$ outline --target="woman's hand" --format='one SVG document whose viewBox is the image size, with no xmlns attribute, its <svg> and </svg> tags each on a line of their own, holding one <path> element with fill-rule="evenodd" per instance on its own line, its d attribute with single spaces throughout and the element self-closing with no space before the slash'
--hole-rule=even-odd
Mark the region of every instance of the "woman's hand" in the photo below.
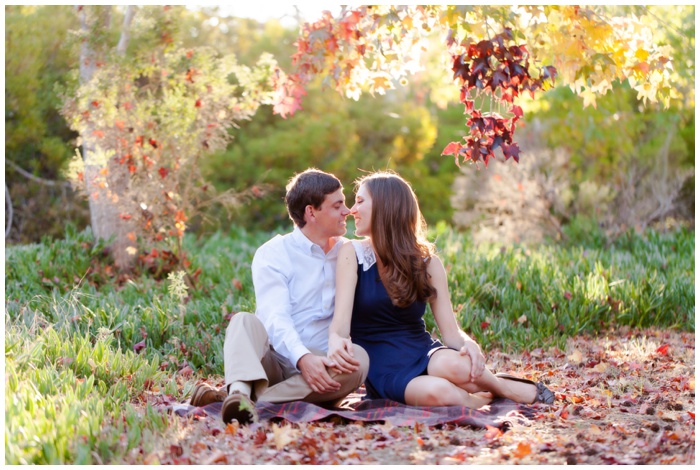
<svg viewBox="0 0 700 470">
<path fill-rule="evenodd" d="M 357 359 L 354 358 L 352 341 L 348 338 L 344 338 L 337 334 L 332 333 L 329 335 L 328 352 L 328 358 L 334 363 L 331 367 L 342 373 L 351 373 L 359 369 L 360 363 Z"/>
<path fill-rule="evenodd" d="M 472 338 L 466 338 L 460 350 L 460 354 L 464 356 L 468 355 L 470 357 L 472 366 L 471 369 L 471 380 L 474 381 L 482 375 L 485 369 L 485 364 L 486 360 L 480 347 Z"/>
</svg>

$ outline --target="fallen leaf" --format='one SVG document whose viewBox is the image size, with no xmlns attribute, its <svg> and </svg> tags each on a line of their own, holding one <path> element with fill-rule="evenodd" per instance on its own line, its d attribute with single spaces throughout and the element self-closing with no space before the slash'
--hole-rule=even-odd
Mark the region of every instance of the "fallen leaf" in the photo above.
<svg viewBox="0 0 700 470">
<path fill-rule="evenodd" d="M 228 459 L 226 455 L 221 451 L 216 451 L 212 456 L 203 462 L 201 463 L 204 465 L 211 465 L 215 463 L 221 463 L 228 464 Z"/>
<path fill-rule="evenodd" d="M 532 449 L 529 443 L 523 442 L 519 442 L 516 448 L 513 452 L 513 456 L 517 458 L 522 458 L 532 453 Z"/>
<path fill-rule="evenodd" d="M 273 437 L 275 445 L 278 450 L 282 450 L 285 446 L 296 440 L 296 431 L 287 425 L 281 427 L 274 423 L 273 422 L 272 429 L 273 433 Z"/>
<path fill-rule="evenodd" d="M 237 434 L 240 425 L 239 424 L 237 420 L 234 420 L 226 426 L 225 430 L 225 434 L 233 435 Z"/>
<path fill-rule="evenodd" d="M 571 362 L 575 364 L 580 364 L 583 360 L 583 354 L 577 349 L 578 350 L 574 350 L 572 354 L 566 357 Z"/>
<path fill-rule="evenodd" d="M 663 345 L 658 348 L 657 348 L 656 352 L 661 355 L 667 355 L 670 344 L 663 344 Z"/>
<path fill-rule="evenodd" d="M 498 428 L 487 425 L 486 424 L 487 431 L 484 436 L 488 441 L 493 441 L 499 439 L 503 434 L 503 432 L 499 429 Z"/>
</svg>

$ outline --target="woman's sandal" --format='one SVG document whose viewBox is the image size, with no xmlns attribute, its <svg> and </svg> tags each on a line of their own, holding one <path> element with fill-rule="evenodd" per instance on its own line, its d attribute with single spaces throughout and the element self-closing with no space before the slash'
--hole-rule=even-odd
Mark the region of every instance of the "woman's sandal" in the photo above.
<svg viewBox="0 0 700 470">
<path fill-rule="evenodd" d="M 537 392 L 536 397 L 533 403 L 538 403 L 551 404 L 555 401 L 555 396 L 553 392 L 546 387 L 542 382 L 535 382 L 531 380 L 514 376 L 504 373 L 498 373 L 494 375 L 498 378 L 517 381 L 532 384 L 536 386 L 536 390 Z"/>
</svg>

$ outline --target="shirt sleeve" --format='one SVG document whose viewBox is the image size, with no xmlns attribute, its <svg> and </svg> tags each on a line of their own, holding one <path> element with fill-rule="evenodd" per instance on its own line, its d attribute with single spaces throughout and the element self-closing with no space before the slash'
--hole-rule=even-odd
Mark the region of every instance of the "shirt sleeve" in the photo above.
<svg viewBox="0 0 700 470">
<path fill-rule="evenodd" d="M 288 276 L 283 268 L 283 260 L 287 258 L 285 254 L 258 250 L 255 255 L 252 264 L 252 275 L 256 299 L 256 315 L 265 327 L 272 345 L 276 352 L 287 358 L 294 367 L 302 356 L 310 352 L 301 339 L 291 315 L 292 309 L 290 297 Z"/>
</svg>

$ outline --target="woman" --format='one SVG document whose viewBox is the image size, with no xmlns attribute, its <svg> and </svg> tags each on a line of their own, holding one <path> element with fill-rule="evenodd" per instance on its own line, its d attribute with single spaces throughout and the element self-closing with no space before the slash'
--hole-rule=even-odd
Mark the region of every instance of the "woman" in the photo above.
<svg viewBox="0 0 700 470">
<path fill-rule="evenodd" d="M 490 402 L 492 397 L 505 397 L 521 403 L 554 402 L 554 394 L 542 384 L 504 374 L 495 375 L 485 368 L 485 359 L 479 345 L 459 328 L 452 309 L 445 270 L 432 244 L 425 239 L 425 223 L 410 185 L 398 175 L 388 172 L 379 172 L 364 177 L 357 182 L 356 201 L 350 212 L 355 217 L 356 234 L 366 239 L 347 242 L 339 251 L 337 266 L 335 311 L 329 332 L 329 356 L 340 371 L 345 372 L 353 355 L 352 341 L 362 346 L 370 356 L 370 368 L 366 383 L 368 397 L 389 399 L 415 406 L 437 406 L 456 405 L 478 408 Z M 428 301 L 444 343 L 432 339 L 422 319 Z"/>
</svg>

